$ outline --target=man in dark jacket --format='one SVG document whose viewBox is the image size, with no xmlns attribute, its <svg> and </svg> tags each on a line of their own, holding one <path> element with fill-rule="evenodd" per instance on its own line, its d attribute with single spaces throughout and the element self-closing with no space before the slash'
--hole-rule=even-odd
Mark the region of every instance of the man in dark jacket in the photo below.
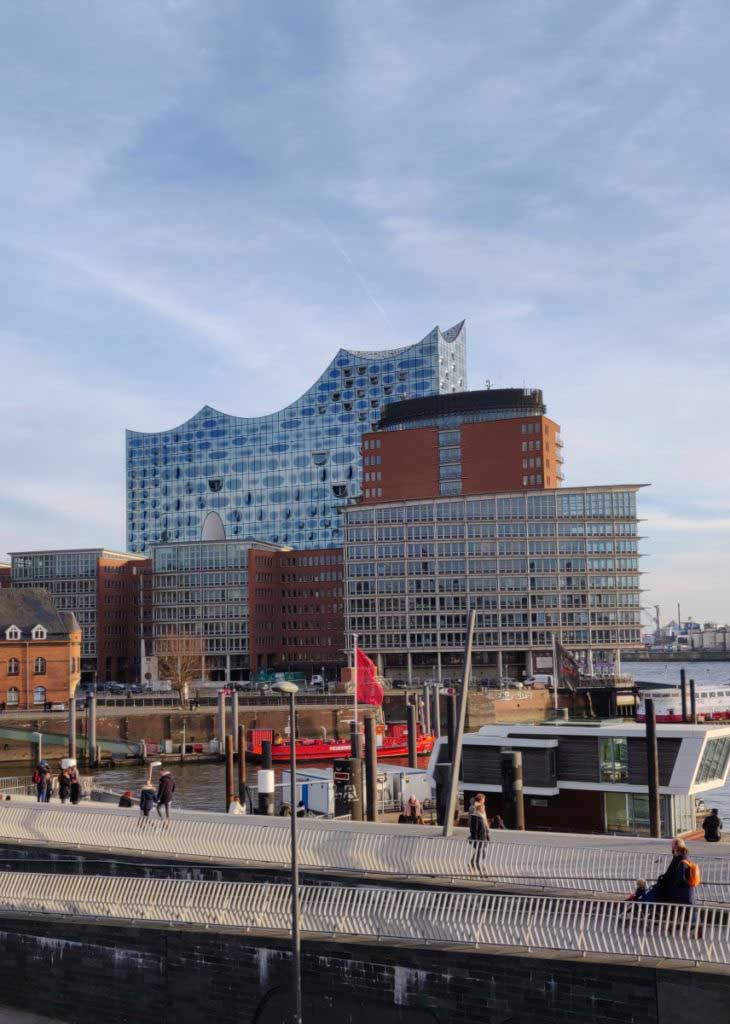
<svg viewBox="0 0 730 1024">
<path fill-rule="evenodd" d="M 655 901 L 661 902 L 694 905 L 696 901 L 696 889 L 689 885 L 690 868 L 687 860 L 688 850 L 683 840 L 675 839 L 672 843 L 672 859 L 666 871 L 658 880 L 655 887 L 656 891 Z"/>
<path fill-rule="evenodd" d="M 156 806 L 158 815 L 162 817 L 161 807 L 164 806 L 166 819 L 170 819 L 170 807 L 175 789 L 175 780 L 171 773 L 167 770 L 163 770 L 160 776 L 157 793 L 157 802 Z"/>
<path fill-rule="evenodd" d="M 723 823 L 718 814 L 718 810 L 714 808 L 709 816 L 704 819 L 702 826 L 704 833 L 705 840 L 708 842 L 720 842 Z"/>
</svg>

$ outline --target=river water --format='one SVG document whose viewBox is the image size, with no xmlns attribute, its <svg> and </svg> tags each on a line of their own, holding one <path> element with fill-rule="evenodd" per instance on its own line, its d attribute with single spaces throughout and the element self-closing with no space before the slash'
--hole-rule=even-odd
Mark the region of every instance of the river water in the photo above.
<svg viewBox="0 0 730 1024">
<path fill-rule="evenodd" d="M 225 811 L 225 776 L 223 763 L 198 764 L 171 765 L 176 781 L 176 804 L 189 809 Z M 632 662 L 624 661 L 621 668 L 636 679 L 654 683 L 660 682 L 679 683 L 680 668 L 686 668 L 688 678 L 694 678 L 698 686 L 730 685 L 730 662 Z M 120 792 L 129 788 L 136 797 L 147 774 L 144 766 L 120 766 L 96 775 L 99 783 Z M 707 802 L 711 801 L 727 819 L 730 831 L 730 785 L 707 796 Z M 248 765 L 249 782 L 255 783 L 256 766 Z M 423 768 L 428 764 L 428 758 L 420 758 L 419 763 Z M 276 769 L 277 781 L 281 781 L 281 769 Z M 404 760 L 389 763 L 408 763 Z"/>
</svg>

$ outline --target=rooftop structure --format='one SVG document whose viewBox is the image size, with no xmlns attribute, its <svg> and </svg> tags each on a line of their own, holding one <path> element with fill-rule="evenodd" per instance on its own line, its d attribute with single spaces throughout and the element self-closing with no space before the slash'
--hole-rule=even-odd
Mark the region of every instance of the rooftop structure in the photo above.
<svg viewBox="0 0 730 1024">
<path fill-rule="evenodd" d="M 228 415 L 207 406 L 180 427 L 157 433 L 127 431 L 127 548 L 134 553 L 148 552 L 152 544 L 213 539 L 203 532 L 207 515 L 214 510 L 220 517 L 227 539 L 251 537 L 300 549 L 336 547 L 342 543 L 341 504 L 361 493 L 361 437 L 380 420 L 385 402 L 462 391 L 466 386 L 466 345 L 464 321 L 443 332 L 437 326 L 418 343 L 398 349 L 376 352 L 340 350 L 316 382 L 290 406 L 269 415 L 249 418 Z"/>
</svg>

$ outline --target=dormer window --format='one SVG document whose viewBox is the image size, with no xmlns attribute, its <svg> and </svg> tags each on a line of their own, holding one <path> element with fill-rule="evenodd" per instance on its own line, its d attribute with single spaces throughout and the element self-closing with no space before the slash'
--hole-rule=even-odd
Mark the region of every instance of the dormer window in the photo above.
<svg viewBox="0 0 730 1024">
<path fill-rule="evenodd" d="M 47 640 L 47 631 L 42 625 L 38 624 L 33 628 L 31 636 L 33 640 Z"/>
<path fill-rule="evenodd" d="M 6 640 L 13 641 L 18 641 L 21 637 L 21 633 L 19 627 L 12 625 L 7 628 L 5 634 Z"/>
</svg>

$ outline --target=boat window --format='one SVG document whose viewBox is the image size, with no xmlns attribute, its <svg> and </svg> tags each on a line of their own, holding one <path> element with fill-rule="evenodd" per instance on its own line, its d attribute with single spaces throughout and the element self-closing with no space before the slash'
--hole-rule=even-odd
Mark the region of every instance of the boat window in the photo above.
<svg viewBox="0 0 730 1024">
<path fill-rule="evenodd" d="M 704 694 L 700 694 L 700 696 L 704 696 L 708 698 L 714 698 L 717 696 L 715 692 L 711 692 Z"/>
<path fill-rule="evenodd" d="M 628 780 L 628 754 L 627 739 L 623 737 L 602 739 L 600 748 L 601 758 L 601 782 L 619 782 Z"/>
</svg>

